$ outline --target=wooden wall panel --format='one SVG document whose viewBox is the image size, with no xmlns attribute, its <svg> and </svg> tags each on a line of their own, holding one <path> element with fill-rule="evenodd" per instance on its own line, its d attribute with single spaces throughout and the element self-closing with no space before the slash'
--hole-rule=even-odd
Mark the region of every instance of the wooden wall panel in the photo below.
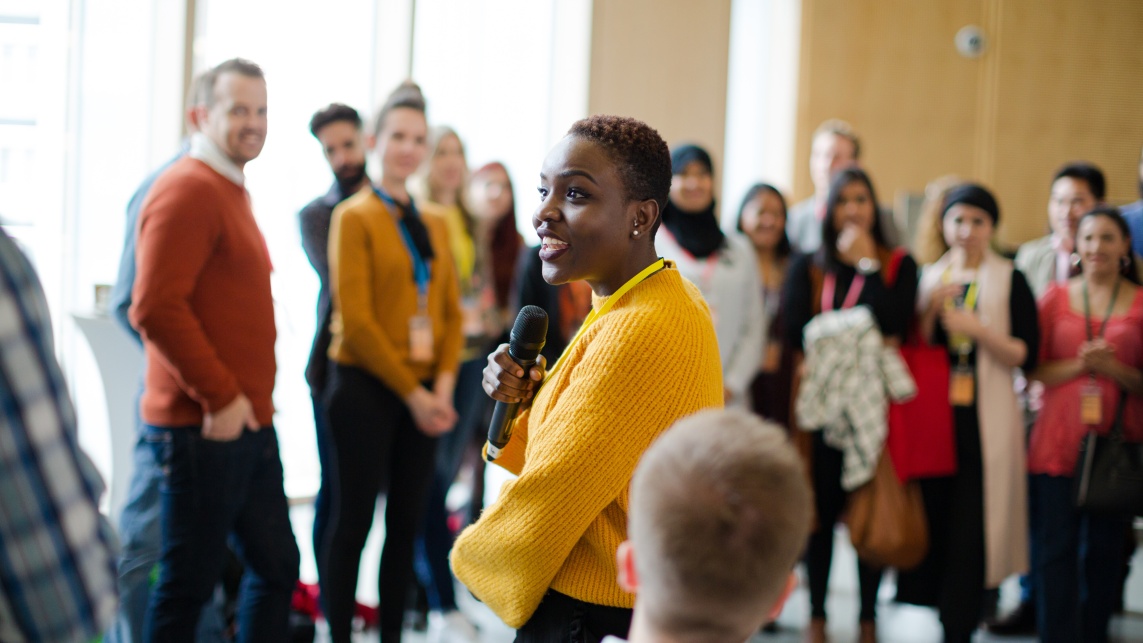
<svg viewBox="0 0 1143 643">
<path fill-rule="evenodd" d="M 1067 159 L 1086 158 L 1102 166 L 1108 176 L 1112 202 L 1134 199 L 1136 162 L 1143 137 L 1143 44 L 1143 1 L 1109 0 L 1096 3 L 1082 0 L 803 0 L 803 13 L 794 197 L 803 198 L 812 192 L 807 169 L 811 132 L 822 120 L 835 116 L 849 121 L 863 138 L 863 162 L 875 180 L 883 202 L 891 202 L 898 191 L 920 192 L 930 179 L 952 172 L 994 187 L 1004 212 L 1000 240 L 1011 245 L 1043 234 L 1050 173 Z M 982 27 L 990 44 L 982 58 L 968 59 L 955 52 L 955 32 L 969 23 Z"/>
<path fill-rule="evenodd" d="M 725 129 L 730 12 L 731 0 L 594 0 L 588 108 L 591 114 L 607 113 L 635 117 L 655 127 L 668 143 L 695 142 L 707 148 L 715 159 L 717 172 L 721 175 Z"/>
<path fill-rule="evenodd" d="M 1137 199 L 1137 163 L 1143 138 L 1143 3 L 1136 0 L 1066 1 L 1004 0 L 997 3 L 990 27 L 997 43 L 994 114 L 996 135 L 991 143 L 992 162 L 985 175 L 1004 200 L 1002 205 L 1011 216 L 1002 231 L 1004 240 L 1016 242 L 1042 235 L 1046 227 L 1046 210 L 1051 174 L 1066 160 L 1087 159 L 1101 166 L 1107 178 L 1110 203 L 1121 203 Z"/>
</svg>

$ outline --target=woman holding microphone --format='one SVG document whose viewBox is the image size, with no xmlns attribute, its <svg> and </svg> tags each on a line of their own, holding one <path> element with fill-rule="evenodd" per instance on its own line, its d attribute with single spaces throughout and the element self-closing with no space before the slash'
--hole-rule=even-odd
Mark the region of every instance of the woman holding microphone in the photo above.
<svg viewBox="0 0 1143 643">
<path fill-rule="evenodd" d="M 520 477 L 504 485 L 498 500 L 458 539 L 451 558 L 455 575 L 510 626 L 518 629 L 517 641 L 566 641 L 628 635 L 634 598 L 617 585 L 616 549 L 626 536 L 629 479 L 641 454 L 657 436 L 679 418 L 722 403 L 723 390 L 718 346 L 708 309 L 697 289 L 657 255 L 654 240 L 671 183 L 671 160 L 666 144 L 650 126 L 630 118 L 596 116 L 576 122 L 545 159 L 539 179 L 540 202 L 531 220 L 540 238 L 544 280 L 553 285 L 584 279 L 593 290 L 593 310 L 555 365 L 545 375 L 543 363 L 528 373 L 509 358 L 504 344 L 489 358 L 484 388 L 497 401 L 528 405 L 516 419 L 511 439 L 495 462 Z"/>
</svg>

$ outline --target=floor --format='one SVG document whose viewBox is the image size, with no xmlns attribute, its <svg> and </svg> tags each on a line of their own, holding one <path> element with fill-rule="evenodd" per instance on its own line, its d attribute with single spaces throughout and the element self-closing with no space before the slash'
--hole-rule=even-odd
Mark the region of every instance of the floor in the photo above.
<svg viewBox="0 0 1143 643">
<path fill-rule="evenodd" d="M 838 529 L 827 609 L 830 615 L 829 633 L 832 643 L 856 642 L 858 603 L 855 555 L 844 530 Z M 879 606 L 879 636 L 882 643 L 940 643 L 941 633 L 935 612 L 929 609 L 893 603 L 894 583 L 890 573 L 882 584 Z M 1113 620 L 1112 641 L 1116 643 L 1143 642 L 1143 553 L 1137 552 L 1133 572 L 1128 581 L 1127 614 Z M 803 585 L 792 595 L 778 621 L 780 632 L 776 634 L 758 634 L 752 643 L 793 643 L 802 641 L 803 631 L 809 619 L 808 592 Z M 486 607 L 463 592 L 457 592 L 463 599 L 460 606 L 481 631 L 481 643 L 511 643 L 515 632 L 505 625 Z M 359 599 L 371 604 L 376 604 L 377 571 L 382 537 L 380 505 L 363 557 L 359 585 Z M 309 535 L 312 523 L 312 507 L 303 505 L 292 508 L 291 515 L 303 557 L 301 577 L 309 582 L 317 577 Z M 977 634 L 976 643 L 1033 643 L 1036 638 L 994 637 L 982 631 Z M 1011 606 L 1017 599 L 1019 590 L 1013 580 L 1001 588 L 1002 604 Z M 409 629 L 404 638 L 405 643 L 425 643 L 425 633 Z M 374 643 L 380 639 L 375 631 L 359 633 L 354 643 Z M 317 642 L 322 643 L 328 641 L 324 624 L 319 622 Z"/>
</svg>

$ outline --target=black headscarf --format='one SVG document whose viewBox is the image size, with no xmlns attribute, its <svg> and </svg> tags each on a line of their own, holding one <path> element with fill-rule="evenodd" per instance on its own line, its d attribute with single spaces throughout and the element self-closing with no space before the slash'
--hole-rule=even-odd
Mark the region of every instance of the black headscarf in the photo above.
<svg viewBox="0 0 1143 643">
<path fill-rule="evenodd" d="M 984 211 L 989 215 L 994 226 L 998 225 L 999 219 L 999 209 L 996 201 L 992 194 L 985 188 L 976 184 L 964 184 L 954 188 L 947 193 L 942 209 L 942 219 L 950 208 L 957 204 L 963 204 L 975 207 Z"/>
<path fill-rule="evenodd" d="M 696 212 L 689 212 L 679 209 L 674 202 L 669 200 L 662 216 L 663 223 L 679 245 L 695 258 L 706 258 L 721 248 L 724 244 L 725 236 L 719 225 L 715 212 L 715 203 L 713 199 L 706 209 Z M 689 163 L 696 162 L 703 166 L 708 173 L 713 174 L 713 166 L 711 158 L 706 151 L 695 145 L 682 145 L 671 152 L 673 175 L 682 174 Z"/>
</svg>

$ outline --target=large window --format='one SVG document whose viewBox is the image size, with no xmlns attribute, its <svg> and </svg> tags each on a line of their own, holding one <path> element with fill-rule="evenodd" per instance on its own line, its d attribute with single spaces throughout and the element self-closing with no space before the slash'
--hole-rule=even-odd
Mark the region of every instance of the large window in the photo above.
<svg viewBox="0 0 1143 643">
<path fill-rule="evenodd" d="M 262 156 L 247 167 L 248 187 L 273 259 L 279 366 L 275 397 L 288 495 L 305 498 L 317 491 L 318 472 L 311 407 L 303 372 L 315 326 L 316 278 L 302 252 L 296 214 L 306 202 L 326 192 L 333 178 L 307 126 L 311 113 L 333 101 L 349 103 L 369 119 L 397 82 L 412 75 L 426 90 L 430 122 L 453 125 L 465 140 L 473 166 L 495 159 L 506 163 L 515 182 L 520 230 L 530 239 L 535 180 L 543 155 L 574 119 L 585 115 L 592 4 L 582 1 L 330 0 L 317 9 L 259 0 L 0 0 L 0 224 L 27 249 L 44 281 L 57 331 L 57 349 L 78 406 L 81 442 L 108 480 L 121 480 L 112 471 L 112 432 L 133 432 L 133 426 L 109 426 L 109 408 L 93 353 L 72 319 L 93 312 L 95 286 L 115 281 L 124 236 L 126 204 L 142 179 L 178 151 L 183 134 L 183 104 L 188 75 L 235 56 L 257 61 L 266 71 L 270 105 L 269 135 Z"/>
</svg>

